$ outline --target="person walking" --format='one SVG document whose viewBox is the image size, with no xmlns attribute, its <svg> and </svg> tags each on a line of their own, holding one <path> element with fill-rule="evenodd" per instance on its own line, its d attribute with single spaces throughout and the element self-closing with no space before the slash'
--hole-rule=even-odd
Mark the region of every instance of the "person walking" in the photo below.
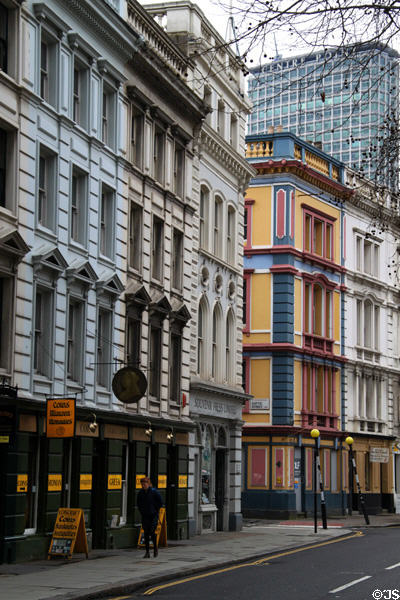
<svg viewBox="0 0 400 600">
<path fill-rule="evenodd" d="M 154 551 L 154 557 L 157 557 L 158 553 L 156 530 L 159 518 L 159 511 L 163 503 L 161 496 L 158 491 L 154 487 L 153 489 L 151 481 L 148 477 L 144 477 L 140 480 L 142 488 L 139 492 L 137 498 L 137 505 L 141 514 L 143 531 L 146 550 L 144 558 L 150 558 L 150 538 L 152 539 Z"/>
</svg>

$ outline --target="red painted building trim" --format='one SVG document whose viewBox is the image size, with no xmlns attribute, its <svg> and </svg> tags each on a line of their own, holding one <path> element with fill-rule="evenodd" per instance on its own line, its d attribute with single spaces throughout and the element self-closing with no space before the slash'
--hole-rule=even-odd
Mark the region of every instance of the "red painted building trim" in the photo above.
<svg viewBox="0 0 400 600">
<path fill-rule="evenodd" d="M 274 265 L 269 268 L 271 269 L 269 269 L 271 273 L 290 273 L 296 276 L 299 272 L 297 268 L 296 268 L 292 265 L 287 264 L 285 265 Z"/>
<path fill-rule="evenodd" d="M 285 220 L 286 206 L 286 195 L 285 190 L 279 189 L 276 194 L 276 235 L 278 239 L 282 239 L 285 235 L 285 224 L 286 218 Z"/>
<path fill-rule="evenodd" d="M 290 239 L 294 239 L 295 219 L 295 195 L 293 191 L 291 191 L 290 196 L 290 205 L 291 209 L 290 222 Z"/>
<path fill-rule="evenodd" d="M 244 249 L 244 256 L 275 254 L 289 254 L 295 256 L 301 260 L 310 262 L 310 263 L 319 265 L 329 270 L 345 273 L 347 272 L 346 268 L 337 263 L 334 262 L 305 251 L 303 252 L 288 245 L 281 245 L 277 246 L 251 249 Z"/>
<path fill-rule="evenodd" d="M 324 357 L 342 363 L 349 361 L 344 355 L 338 355 L 324 351 L 314 350 L 303 346 L 299 347 L 289 343 L 243 343 L 243 351 L 246 352 L 287 352 L 300 354 L 305 356 L 316 357 Z"/>
</svg>

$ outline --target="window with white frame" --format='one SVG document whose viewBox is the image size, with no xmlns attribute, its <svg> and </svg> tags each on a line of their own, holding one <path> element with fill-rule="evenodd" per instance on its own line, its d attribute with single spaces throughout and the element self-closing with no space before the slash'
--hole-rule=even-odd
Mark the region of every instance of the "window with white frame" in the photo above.
<svg viewBox="0 0 400 600">
<path fill-rule="evenodd" d="M 357 334 L 357 345 L 372 350 L 379 351 L 380 343 L 380 306 L 367 297 L 363 299 L 356 299 L 356 312 Z"/>
<path fill-rule="evenodd" d="M 236 239 L 235 233 L 236 229 L 236 212 L 233 206 L 228 206 L 227 223 L 227 262 L 232 265 L 236 264 L 235 263 Z"/>
<path fill-rule="evenodd" d="M 329 260 L 334 260 L 334 241 L 333 237 L 334 233 L 334 221 L 327 216 L 314 212 L 310 209 L 304 209 L 304 250 Z"/>
<path fill-rule="evenodd" d="M 221 348 L 221 324 L 222 318 L 220 305 L 216 304 L 213 311 L 212 324 L 212 342 L 211 365 L 211 375 L 214 380 L 218 379 L 220 371 L 220 364 L 221 358 L 220 354 Z"/>
<path fill-rule="evenodd" d="M 10 342 L 12 338 L 13 328 L 13 320 L 9 317 L 14 314 L 13 310 L 14 304 L 14 279 L 10 276 L 0 273 L 0 369 L 8 372 L 11 367 L 11 354 L 12 346 Z"/>
<path fill-rule="evenodd" d="M 153 219 L 152 240 L 152 277 L 160 282 L 162 280 L 163 270 L 163 262 L 164 242 L 163 238 L 164 228 L 164 224 L 162 220 L 154 215 Z"/>
<path fill-rule="evenodd" d="M 70 236 L 72 240 L 84 246 L 86 245 L 87 218 L 88 196 L 88 175 L 74 165 L 72 166 L 71 189 L 70 225 Z"/>
<path fill-rule="evenodd" d="M 89 95 L 89 69 L 87 64 L 76 56 L 74 57 L 73 78 L 73 120 L 79 125 L 85 129 L 88 129 L 88 117 Z"/>
<path fill-rule="evenodd" d="M 83 366 L 85 330 L 84 326 L 85 310 L 85 305 L 83 300 L 74 297 L 70 297 L 68 302 L 67 325 L 67 377 L 71 380 L 82 384 L 83 373 Z"/>
<path fill-rule="evenodd" d="M 41 31 L 40 52 L 40 84 L 39 93 L 42 99 L 54 107 L 57 105 L 57 83 L 58 72 L 57 68 L 58 54 L 58 40 L 45 30 L 42 27 Z"/>
<path fill-rule="evenodd" d="M 377 277 L 379 276 L 379 250 L 380 244 L 376 241 L 369 237 L 356 234 L 356 267 L 357 271 L 361 272 Z"/>
<path fill-rule="evenodd" d="M 140 366 L 141 360 L 141 350 L 142 328 L 142 314 L 144 307 L 135 303 L 131 303 L 127 309 L 127 345 L 126 349 L 127 363 L 136 368 Z"/>
<path fill-rule="evenodd" d="M 144 124 L 144 117 L 142 112 L 132 105 L 131 128 L 131 162 L 139 168 L 142 168 L 143 146 L 144 138 L 143 134 Z"/>
<path fill-rule="evenodd" d="M 17 21 L 15 17 L 16 9 L 16 3 L 12 3 L 7 1 L 0 1 L 0 70 L 15 78 L 16 72 L 15 58 L 16 52 L 15 52 L 17 37 L 16 25 Z"/>
<path fill-rule="evenodd" d="M 52 151 L 40 144 L 39 156 L 38 175 L 38 209 L 37 213 L 38 223 L 42 226 L 53 231 L 55 230 L 56 206 L 56 201 L 57 195 L 56 191 L 57 177 L 57 157 Z"/>
<path fill-rule="evenodd" d="M 200 233 L 199 231 L 200 239 L 200 247 L 206 249 L 207 249 L 208 245 L 209 214 L 209 200 L 210 196 L 209 191 L 205 186 L 202 185 L 200 193 L 200 212 L 199 210 L 200 218 Z"/>
<path fill-rule="evenodd" d="M 304 331 L 307 333 L 327 338 L 332 338 L 332 291 L 326 288 L 321 283 L 315 282 L 305 282 L 304 293 Z"/>
<path fill-rule="evenodd" d="M 150 322 L 149 345 L 149 357 L 150 361 L 149 368 L 149 394 L 155 401 L 159 401 L 160 394 L 161 372 L 161 353 L 162 331 L 162 321 L 155 317 Z"/>
<path fill-rule="evenodd" d="M 96 356 L 96 381 L 97 385 L 104 387 L 108 389 L 110 384 L 112 349 L 112 311 L 106 308 L 100 306 L 98 309 L 97 320 L 96 345 L 97 349 Z"/>
<path fill-rule="evenodd" d="M 154 125 L 153 152 L 153 176 L 161 185 L 164 181 L 165 150 L 165 132 L 160 126 Z"/>
<path fill-rule="evenodd" d="M 52 374 L 52 364 L 53 350 L 52 346 L 53 340 L 53 317 L 53 290 L 42 287 L 37 287 L 35 299 L 34 338 L 33 361 L 34 372 L 39 375 L 50 378 Z"/>
<path fill-rule="evenodd" d="M 197 335 L 197 371 L 199 375 L 205 375 L 205 363 L 206 341 L 206 317 L 207 313 L 205 304 L 203 299 L 199 302 L 198 312 Z"/>
<path fill-rule="evenodd" d="M 139 205 L 134 202 L 131 202 L 129 230 L 129 266 L 139 272 L 141 268 L 142 244 L 142 232 L 143 210 L 142 206 Z"/>
<path fill-rule="evenodd" d="M 183 233 L 179 230 L 173 227 L 172 248 L 172 287 L 177 290 L 182 290 L 183 268 Z"/>
<path fill-rule="evenodd" d="M 182 199 L 184 195 L 184 186 L 185 164 L 185 151 L 183 147 L 176 143 L 175 142 L 174 159 L 174 193 Z"/>
<path fill-rule="evenodd" d="M 99 244 L 100 252 L 104 257 L 113 258 L 115 223 L 114 217 L 115 195 L 114 191 L 103 183 L 101 185 L 101 194 L 99 212 Z"/>
<path fill-rule="evenodd" d="M 235 322 L 233 312 L 231 308 L 228 312 L 226 320 L 225 341 L 225 357 L 226 379 L 227 383 L 233 383 L 234 371 L 235 344 L 234 331 Z"/>
<path fill-rule="evenodd" d="M 214 220 L 213 227 L 214 225 L 213 245 L 214 253 L 216 257 L 221 257 L 222 243 L 222 218 L 223 202 L 221 196 L 216 196 L 214 202 Z"/>
<path fill-rule="evenodd" d="M 180 400 L 181 384 L 181 374 L 182 352 L 182 328 L 180 323 L 175 320 L 171 322 L 170 338 L 169 361 L 169 393 L 170 401 L 175 404 L 179 404 Z"/>
<path fill-rule="evenodd" d="M 13 211 L 15 206 L 16 172 L 17 174 L 16 163 L 16 134 L 14 130 L 4 128 L 0 122 L 0 206 Z"/>
<path fill-rule="evenodd" d="M 113 149 L 115 145 L 115 131 L 116 109 L 116 90 L 104 80 L 103 82 L 102 107 L 102 121 L 101 138 L 105 145 Z"/>
</svg>

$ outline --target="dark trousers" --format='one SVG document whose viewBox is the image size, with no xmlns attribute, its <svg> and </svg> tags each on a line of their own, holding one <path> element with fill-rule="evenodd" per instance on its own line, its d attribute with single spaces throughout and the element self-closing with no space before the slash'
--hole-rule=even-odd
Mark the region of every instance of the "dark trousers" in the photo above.
<svg viewBox="0 0 400 600">
<path fill-rule="evenodd" d="M 144 533 L 144 540 L 147 553 L 150 548 L 150 537 L 153 543 L 153 547 L 156 548 L 157 544 L 157 540 L 155 532 L 158 522 L 158 514 L 152 516 L 142 516 L 142 525 Z"/>
</svg>

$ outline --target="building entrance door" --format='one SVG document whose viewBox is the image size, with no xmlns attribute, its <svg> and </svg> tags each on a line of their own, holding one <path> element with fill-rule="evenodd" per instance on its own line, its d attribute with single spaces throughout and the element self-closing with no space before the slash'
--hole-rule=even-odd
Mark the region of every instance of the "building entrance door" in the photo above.
<svg viewBox="0 0 400 600">
<path fill-rule="evenodd" d="M 215 502 L 218 510 L 217 515 L 217 531 L 222 531 L 224 527 L 224 508 L 225 486 L 225 451 L 220 449 L 216 451 L 216 465 L 215 488 Z"/>
</svg>

